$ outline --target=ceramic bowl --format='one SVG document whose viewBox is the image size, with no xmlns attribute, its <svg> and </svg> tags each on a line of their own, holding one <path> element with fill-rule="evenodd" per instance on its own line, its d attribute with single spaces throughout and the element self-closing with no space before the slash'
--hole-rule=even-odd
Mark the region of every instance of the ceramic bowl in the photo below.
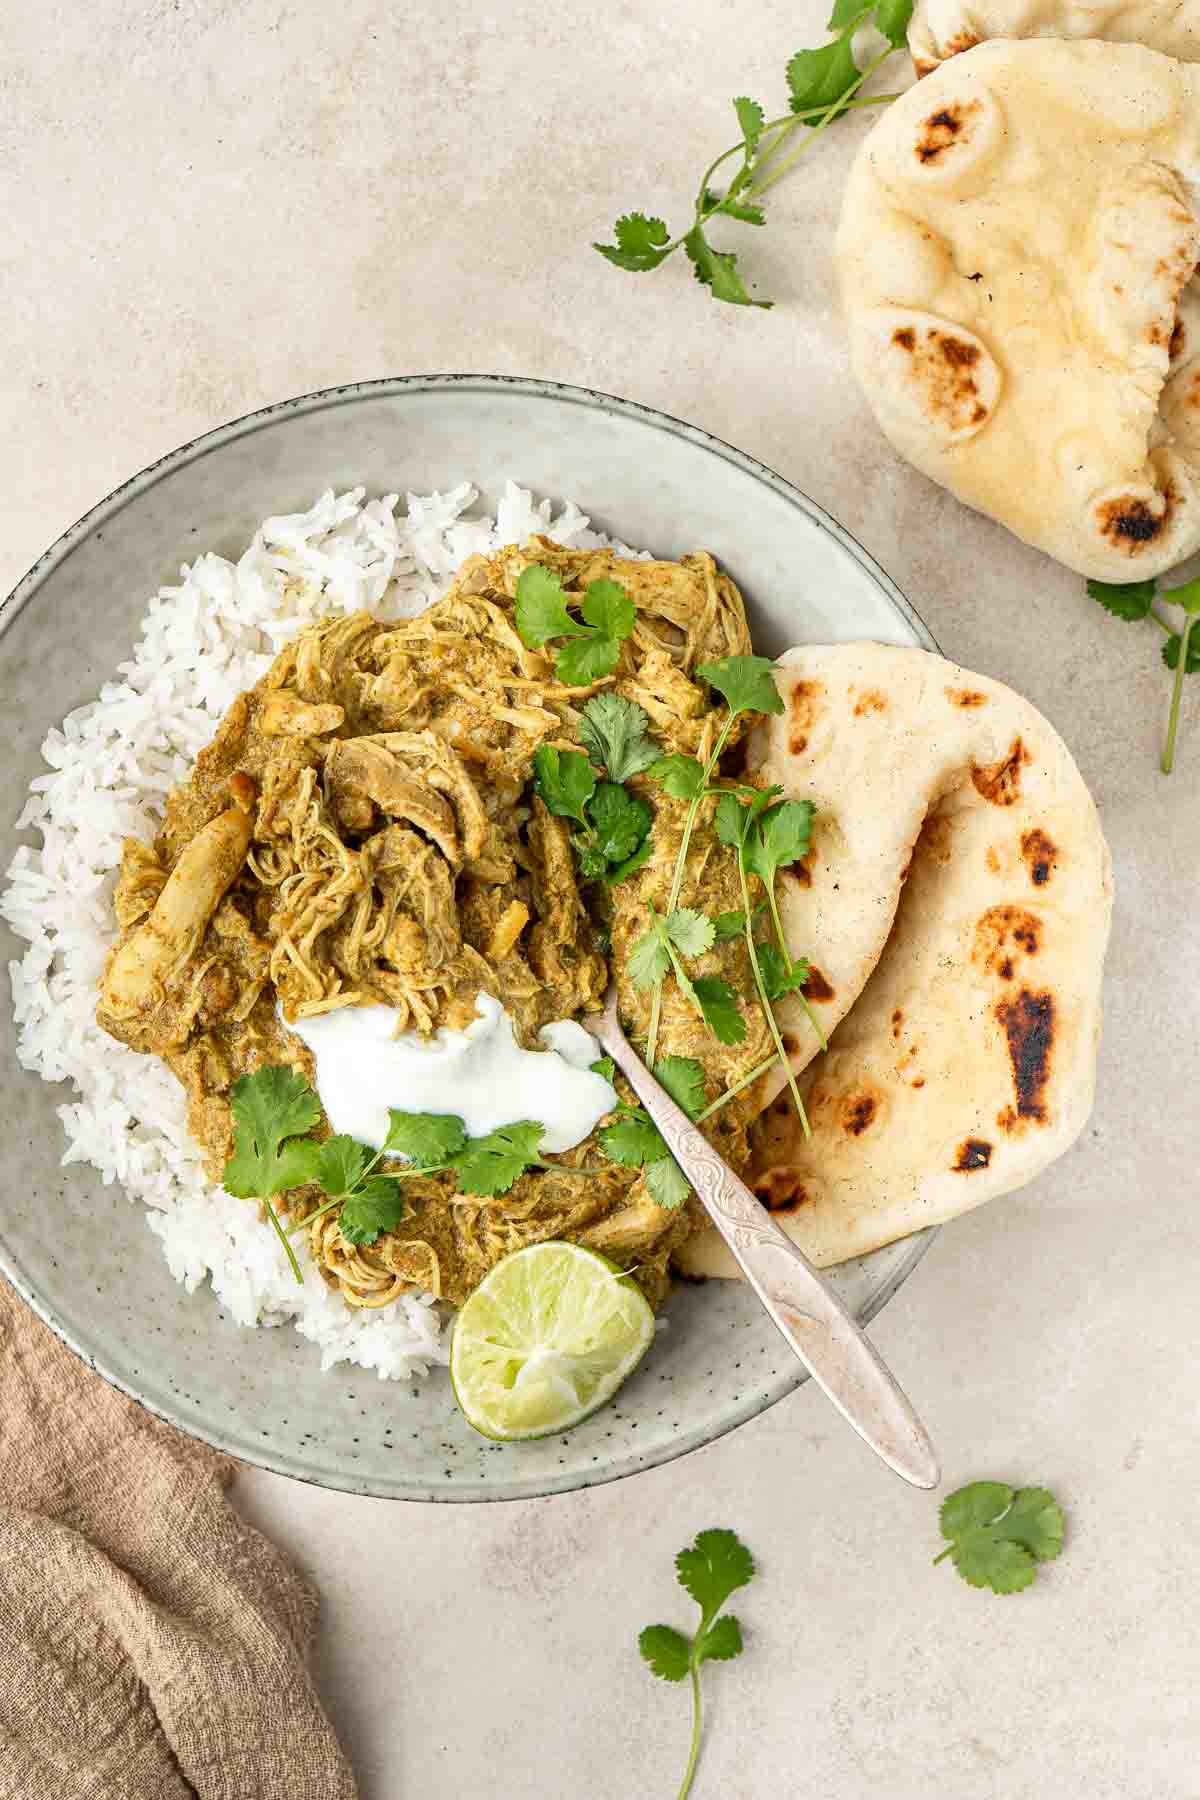
<svg viewBox="0 0 1200 1800">
<path fill-rule="evenodd" d="M 886 575 L 833 519 L 777 475 L 698 429 L 626 401 L 545 382 L 463 375 L 386 380 L 333 390 L 274 406 L 216 430 L 140 473 L 82 519 L 35 565 L 0 611 L 0 678 L 8 740 L 0 768 L 0 857 L 6 866 L 18 840 L 13 829 L 47 729 L 92 695 L 128 653 L 149 596 L 204 548 L 236 556 L 264 516 L 304 508 L 326 487 L 425 493 L 471 479 L 489 508 L 508 477 L 544 496 L 575 499 L 601 528 L 667 558 L 704 546 L 728 569 L 745 596 L 756 648 L 774 654 L 793 642 L 870 638 L 936 649 L 930 634 Z M 345 1366 L 322 1376 L 317 1351 L 288 1328 L 256 1331 L 233 1325 L 206 1287 L 189 1296 L 172 1279 L 142 1210 L 82 1166 L 61 1167 L 62 1135 L 54 1110 L 68 1095 L 18 1069 L 10 1008 L 0 1006 L 0 1264 L 21 1293 L 78 1355 L 157 1414 L 238 1457 L 286 1475 L 364 1494 L 440 1502 L 524 1498 L 604 1482 L 665 1461 L 710 1441 L 791 1392 L 803 1376 L 749 1291 L 731 1282 L 680 1286 L 666 1307 L 666 1329 L 616 1402 L 566 1436 L 512 1447 L 482 1440 L 461 1419 L 444 1370 L 409 1388 Z M 928 1231 L 839 1268 L 835 1282 L 862 1319 L 875 1314 L 911 1272 L 929 1245 Z M 5 931 L 5 959 L 21 949 Z"/>
</svg>

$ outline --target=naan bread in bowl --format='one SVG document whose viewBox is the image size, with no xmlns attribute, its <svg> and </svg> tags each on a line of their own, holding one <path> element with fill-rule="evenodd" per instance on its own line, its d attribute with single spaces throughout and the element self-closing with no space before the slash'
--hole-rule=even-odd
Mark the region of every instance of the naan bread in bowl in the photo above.
<svg viewBox="0 0 1200 1800">
<path fill-rule="evenodd" d="M 1183 61 L 1200 61 L 1200 0 L 1175 0 L 1166 6 L 1159 0 L 977 0 L 917 0 L 909 27 L 908 42 L 917 74 L 924 77 L 951 57 L 988 40 L 1045 37 L 1071 40 L 1092 39 L 1139 44 Z"/>
<path fill-rule="evenodd" d="M 1070 1147 L 1092 1105 L 1112 892 L 1109 856 L 1095 806 L 1062 739 L 1032 705 L 1004 686 L 920 650 L 862 643 L 792 650 L 776 672 L 786 709 L 759 738 L 760 775 L 817 807 L 816 857 L 805 879 L 787 878 L 782 911 L 792 956 L 808 955 L 819 930 L 832 942 L 839 906 L 875 911 L 882 935 L 876 963 L 824 1053 L 809 1039 L 799 1083 L 813 1131 L 806 1141 L 786 1092 L 778 1094 L 754 1126 L 751 1186 L 810 1258 L 823 1267 L 866 1252 L 1023 1185 Z M 681 1265 L 691 1275 L 738 1274 L 716 1231 L 708 1230 L 683 1246 Z"/>
<path fill-rule="evenodd" d="M 1200 549 L 1200 223 L 1200 69 L 1128 44 L 1040 41 L 986 43 L 955 57 L 892 104 L 862 144 L 846 190 L 837 238 L 837 260 L 853 368 L 882 429 L 901 454 L 958 497 L 1081 574 L 1120 583 L 1157 575 Z"/>
</svg>

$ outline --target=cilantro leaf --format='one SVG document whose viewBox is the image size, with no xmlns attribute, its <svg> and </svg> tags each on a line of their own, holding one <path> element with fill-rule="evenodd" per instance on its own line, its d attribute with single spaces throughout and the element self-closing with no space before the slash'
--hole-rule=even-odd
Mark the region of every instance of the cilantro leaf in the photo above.
<svg viewBox="0 0 1200 1800">
<path fill-rule="evenodd" d="M 466 1145 L 467 1137 L 462 1119 L 452 1115 L 406 1112 L 393 1109 L 389 1111 L 389 1130 L 380 1153 L 402 1156 L 418 1166 L 434 1168 L 443 1167 Z"/>
<path fill-rule="evenodd" d="M 1181 635 L 1175 632 L 1163 641 L 1161 655 L 1167 668 L 1173 671 L 1178 669 L 1180 655 Z M 1188 648 L 1184 673 L 1192 673 L 1200 671 L 1200 633 L 1193 629 L 1189 637 Z"/>
<path fill-rule="evenodd" d="M 682 955 L 693 957 L 703 954 L 712 946 L 715 936 L 715 929 L 711 920 L 704 914 L 689 908 L 681 908 L 669 913 L 662 922 L 665 930 L 671 941 Z"/>
<path fill-rule="evenodd" d="M 840 32 L 851 26 L 856 25 L 872 11 L 872 0 L 836 0 L 826 28 L 832 32 Z"/>
<path fill-rule="evenodd" d="M 269 1066 L 237 1079 L 231 1091 L 231 1108 L 234 1124 L 234 1151 L 225 1168 L 222 1185 L 233 1197 L 265 1199 L 315 1180 L 319 1151 L 314 1141 L 299 1137 L 318 1123 L 322 1110 L 316 1093 L 302 1076 L 287 1067 Z"/>
<path fill-rule="evenodd" d="M 518 579 L 516 591 L 515 622 L 522 641 L 530 648 L 540 647 L 550 640 L 559 637 L 588 636 L 590 632 L 569 614 L 566 594 L 557 576 L 545 566 L 536 563 L 527 566 Z"/>
<path fill-rule="evenodd" d="M 879 0 L 874 9 L 874 21 L 877 29 L 896 50 L 905 48 L 913 10 L 913 0 Z"/>
<path fill-rule="evenodd" d="M 737 257 L 735 253 L 719 252 L 710 245 L 701 226 L 697 223 L 683 240 L 684 250 L 692 264 L 696 280 L 710 288 L 714 298 L 734 304 L 752 306 L 762 309 L 769 309 L 773 302 L 753 299 L 737 269 Z"/>
<path fill-rule="evenodd" d="M 745 931 L 747 915 L 744 909 L 722 912 L 714 917 L 715 937 L 718 943 L 743 935 Z M 762 911 L 766 902 L 759 902 L 752 910 L 752 915 Z"/>
<path fill-rule="evenodd" d="M 455 1156 L 452 1163 L 461 1191 L 471 1195 L 491 1197 L 507 1192 L 528 1167 L 539 1161 L 539 1149 L 544 1127 L 539 1121 L 520 1121 L 497 1129 L 480 1138 L 469 1140 L 465 1148 Z"/>
<path fill-rule="evenodd" d="M 739 1655 L 744 1647 L 738 1619 L 729 1613 L 714 1620 L 711 1626 L 697 1635 L 696 1646 L 696 1662 L 700 1663 L 706 1660 L 729 1660 Z"/>
<path fill-rule="evenodd" d="M 656 1063 L 653 1072 L 655 1077 L 680 1108 L 693 1120 L 704 1110 L 707 1100 L 704 1069 L 698 1059 L 676 1055 L 667 1055 Z"/>
<path fill-rule="evenodd" d="M 622 640 L 632 632 L 636 621 L 636 607 L 624 588 L 613 579 L 601 578 L 590 582 L 587 587 L 581 610 L 584 621 L 608 638 Z"/>
<path fill-rule="evenodd" d="M 563 684 L 570 687 L 584 687 L 612 673 L 619 659 L 620 649 L 619 640 L 610 637 L 589 635 L 586 639 L 576 638 L 569 642 L 558 652 L 555 663 L 555 674 Z"/>
<path fill-rule="evenodd" d="M 1052 1495 L 1044 1488 L 1013 1489 L 1006 1483 L 982 1481 L 971 1483 L 949 1496 L 940 1509 L 939 1520 L 943 1536 L 951 1541 L 934 1562 L 950 1556 L 962 1577 L 975 1587 L 988 1587 L 996 1593 L 1016 1592 L 1029 1586 L 1035 1578 L 1037 1562 L 1056 1558 L 1063 1545 L 1063 1515 Z"/>
<path fill-rule="evenodd" d="M 738 123 L 748 155 L 753 155 L 757 148 L 765 121 L 764 109 L 752 99 L 742 96 L 734 99 L 733 103 Z"/>
<path fill-rule="evenodd" d="M 741 201 L 736 198 L 736 188 L 732 187 L 724 194 L 707 189 L 704 198 L 704 206 L 709 215 L 719 213 L 759 227 L 766 224 L 764 209 L 755 203 Z"/>
<path fill-rule="evenodd" d="M 655 1675 L 674 1683 L 691 1675 L 693 1725 L 690 1756 L 677 1800 L 684 1800 L 691 1791 L 702 1737 L 701 1684 L 697 1673 L 705 1661 L 734 1659 L 744 1647 L 738 1621 L 732 1616 L 717 1616 L 728 1595 L 750 1580 L 755 1572 L 753 1559 L 732 1531 L 712 1530 L 700 1533 L 693 1544 L 675 1559 L 680 1582 L 701 1607 L 701 1621 L 691 1640 L 670 1626 L 658 1625 L 645 1628 L 638 1638 L 639 1652 Z"/>
<path fill-rule="evenodd" d="M 611 1160 L 628 1167 L 641 1167 L 648 1161 L 654 1162 L 664 1155 L 667 1146 L 644 1108 L 626 1108 L 613 1124 L 602 1129 L 599 1135 L 601 1145 L 605 1153 Z"/>
<path fill-rule="evenodd" d="M 669 253 L 667 226 L 663 220 L 636 212 L 618 218 L 615 228 L 616 245 L 594 244 L 596 250 L 617 267 L 633 272 L 648 272 L 657 267 Z"/>
<path fill-rule="evenodd" d="M 653 853 L 653 845 L 649 833 L 634 854 L 623 862 L 608 871 L 604 878 L 607 885 L 611 886 L 625 879 L 642 867 L 649 861 Z"/>
<path fill-rule="evenodd" d="M 771 659 L 755 655 L 726 657 L 698 667 L 697 673 L 724 697 L 734 717 L 746 711 L 776 714 L 783 712 L 783 701 L 774 682 Z"/>
<path fill-rule="evenodd" d="M 654 761 L 648 772 L 651 779 L 661 785 L 673 798 L 691 800 L 703 792 L 705 781 L 704 768 L 696 758 L 679 753 L 674 753 Z"/>
<path fill-rule="evenodd" d="M 751 822 L 749 810 L 736 795 L 728 793 L 722 795 L 718 802 L 714 817 L 714 825 L 719 841 L 726 846 L 736 849 L 740 848 Z"/>
<path fill-rule="evenodd" d="M 702 1628 L 707 1628 L 732 1593 L 749 1582 L 755 1574 L 754 1558 L 732 1530 L 710 1529 L 700 1533 L 691 1545 L 676 1557 L 676 1571 L 680 1583 L 702 1610 Z"/>
<path fill-rule="evenodd" d="M 814 812 L 812 802 L 785 800 L 772 805 L 760 815 L 746 841 L 745 863 L 748 870 L 758 875 L 769 889 L 779 869 L 800 861 L 809 850 Z"/>
<path fill-rule="evenodd" d="M 791 110 L 797 114 L 834 106 L 856 86 L 861 76 L 853 54 L 851 35 L 847 32 L 821 48 L 798 51 L 787 64 L 787 78 L 791 96 Z M 815 126 L 820 121 L 814 118 L 811 122 Z"/>
<path fill-rule="evenodd" d="M 534 751 L 535 790 L 552 814 L 575 819 L 582 825 L 588 825 L 584 810 L 596 789 L 596 778 L 587 757 L 581 753 L 559 750 L 551 745 L 542 744 Z"/>
<path fill-rule="evenodd" d="M 649 719 L 644 710 L 636 703 L 616 693 L 606 692 L 591 697 L 582 710 L 579 726 L 579 737 L 593 762 L 606 769 L 611 782 L 621 783 L 646 770 L 659 759 L 659 749 L 648 737 Z"/>
<path fill-rule="evenodd" d="M 599 1075 L 611 1083 L 615 1080 L 616 1069 L 613 1057 L 605 1055 L 589 1066 L 591 1072 Z"/>
<path fill-rule="evenodd" d="M 359 1184 L 370 1165 L 377 1160 L 375 1151 L 347 1135 L 335 1135 L 326 1140 L 319 1148 L 316 1172 L 316 1178 L 327 1195 L 332 1198 L 348 1194 Z"/>
<path fill-rule="evenodd" d="M 651 830 L 652 814 L 646 803 L 615 782 L 602 782 L 597 787 L 587 809 L 588 831 L 573 838 L 586 874 L 591 878 L 605 875 L 610 864 L 621 864 L 633 855 Z"/>
<path fill-rule="evenodd" d="M 1128 621 L 1142 620 L 1149 614 L 1157 587 L 1156 579 L 1151 578 L 1128 584 L 1114 584 L 1092 579 L 1087 580 L 1087 593 L 1113 616 Z"/>
<path fill-rule="evenodd" d="M 767 998 L 773 1002 L 788 993 L 803 988 L 807 982 L 810 970 L 808 960 L 801 957 L 792 963 L 790 973 L 785 958 L 774 944 L 766 941 L 759 941 L 756 946 L 760 972 Z"/>
<path fill-rule="evenodd" d="M 647 991 L 663 981 L 670 967 L 670 955 L 660 928 L 661 922 L 656 920 L 651 927 L 632 947 L 627 962 L 627 972 L 632 985 L 639 991 Z"/>
<path fill-rule="evenodd" d="M 674 1628 L 663 1625 L 645 1627 L 638 1637 L 639 1651 L 655 1675 L 669 1681 L 683 1681 L 690 1672 L 691 1642 Z"/>
<path fill-rule="evenodd" d="M 647 1190 L 657 1205 L 664 1211 L 675 1211 L 687 1198 L 691 1190 L 689 1182 L 671 1156 L 668 1154 L 645 1164 L 644 1173 Z"/>
<path fill-rule="evenodd" d="M 693 987 L 706 1023 L 721 1044 L 730 1045 L 744 1041 L 747 1034 L 747 1025 L 739 1010 L 734 989 L 720 977 L 703 976 L 695 979 Z"/>
<path fill-rule="evenodd" d="M 374 1243 L 380 1233 L 393 1230 L 405 1214 L 405 1203 L 399 1183 L 381 1176 L 372 1176 L 365 1181 L 347 1196 L 338 1218 L 338 1228 L 343 1238 L 356 1245 L 368 1245 Z"/>
</svg>

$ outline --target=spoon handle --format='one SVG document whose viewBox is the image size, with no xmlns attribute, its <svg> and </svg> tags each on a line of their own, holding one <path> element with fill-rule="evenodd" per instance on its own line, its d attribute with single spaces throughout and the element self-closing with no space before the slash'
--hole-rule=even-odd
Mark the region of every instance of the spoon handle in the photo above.
<svg viewBox="0 0 1200 1800">
<path fill-rule="evenodd" d="M 586 1021 L 632 1085 L 778 1330 L 843 1417 L 892 1470 L 916 1487 L 935 1488 L 941 1476 L 935 1451 L 915 1410 L 867 1336 L 835 1292 L 650 1073 L 626 1039 L 612 1012 Z"/>
</svg>

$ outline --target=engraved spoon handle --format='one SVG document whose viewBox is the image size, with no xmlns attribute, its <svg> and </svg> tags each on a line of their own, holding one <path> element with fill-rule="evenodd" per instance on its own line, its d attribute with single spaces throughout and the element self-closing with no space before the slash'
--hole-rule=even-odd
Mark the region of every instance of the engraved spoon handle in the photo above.
<svg viewBox="0 0 1200 1800">
<path fill-rule="evenodd" d="M 646 1068 L 620 1028 L 613 989 L 604 1012 L 584 1021 L 627 1077 L 778 1330 L 843 1417 L 892 1470 L 916 1487 L 933 1489 L 941 1478 L 937 1457 L 919 1417 L 875 1348 L 839 1297 Z"/>
</svg>

